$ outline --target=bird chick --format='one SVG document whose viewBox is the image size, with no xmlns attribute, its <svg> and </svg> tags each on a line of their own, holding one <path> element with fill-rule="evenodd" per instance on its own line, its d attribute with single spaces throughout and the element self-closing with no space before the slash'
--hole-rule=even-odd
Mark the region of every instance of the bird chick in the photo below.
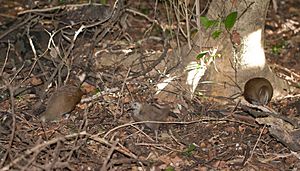
<svg viewBox="0 0 300 171">
<path fill-rule="evenodd" d="M 243 95 L 246 101 L 247 101 L 252 104 L 257 105 L 265 105 L 269 103 L 273 95 L 273 88 L 271 84 L 267 79 L 263 78 L 255 77 L 257 78 L 253 78 L 247 81 L 244 87 L 244 91 Z"/>
<path fill-rule="evenodd" d="M 132 116 L 135 121 L 165 121 L 167 118 L 169 114 L 170 110 L 170 108 L 166 106 L 151 105 L 142 103 L 135 102 L 131 104 L 131 108 L 133 109 L 133 116 Z M 159 123 L 145 123 L 145 125 L 149 128 L 154 131 L 156 131 L 159 129 L 160 125 Z"/>
<path fill-rule="evenodd" d="M 71 112 L 76 106 L 80 101 L 82 96 L 84 94 L 80 88 L 80 87 L 72 85 L 67 85 L 62 87 L 61 87 L 55 91 L 49 99 L 47 103 L 46 110 L 42 113 L 40 118 L 43 122 L 57 120 L 64 114 Z"/>
</svg>

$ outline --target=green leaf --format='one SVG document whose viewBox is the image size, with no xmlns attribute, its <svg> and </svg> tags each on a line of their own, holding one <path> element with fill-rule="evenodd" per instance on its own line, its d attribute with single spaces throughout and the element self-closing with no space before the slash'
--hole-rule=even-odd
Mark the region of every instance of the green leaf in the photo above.
<svg viewBox="0 0 300 171">
<path fill-rule="evenodd" d="M 235 23 L 237 18 L 237 14 L 239 14 L 237 12 L 233 12 L 229 14 L 226 18 L 224 22 L 225 26 L 226 29 L 229 30 L 233 27 Z"/>
<path fill-rule="evenodd" d="M 205 29 L 209 29 L 208 28 L 213 26 L 217 24 L 219 22 L 216 20 L 211 20 L 209 19 L 205 16 L 201 16 L 200 18 L 200 22 L 202 26 L 204 26 Z"/>
<path fill-rule="evenodd" d="M 165 170 L 166 171 L 175 171 L 175 170 L 172 166 L 168 166 Z"/>
<path fill-rule="evenodd" d="M 202 51 L 197 55 L 196 59 L 198 60 L 204 57 L 208 52 L 209 51 Z"/>
<path fill-rule="evenodd" d="M 99 88 L 97 88 L 95 94 L 96 92 L 96 94 L 101 92 L 101 89 Z"/>
<path fill-rule="evenodd" d="M 187 156 L 191 156 L 193 151 L 197 148 L 196 147 L 194 144 L 191 144 L 187 147 L 189 148 L 182 153 Z"/>
<path fill-rule="evenodd" d="M 221 30 L 217 30 L 213 32 L 212 35 L 213 39 L 215 39 L 219 37 L 222 32 Z"/>
<path fill-rule="evenodd" d="M 201 16 L 200 18 L 200 22 L 204 27 L 205 29 L 209 28 L 210 24 L 209 26 L 209 19 L 205 16 Z"/>
<path fill-rule="evenodd" d="M 107 4 L 107 0 L 100 0 L 100 3 L 103 4 Z"/>
</svg>

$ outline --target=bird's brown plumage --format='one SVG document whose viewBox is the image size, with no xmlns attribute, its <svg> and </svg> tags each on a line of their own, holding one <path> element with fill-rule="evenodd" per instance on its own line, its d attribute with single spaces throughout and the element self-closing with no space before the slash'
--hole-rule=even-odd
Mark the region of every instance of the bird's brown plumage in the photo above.
<svg viewBox="0 0 300 171">
<path fill-rule="evenodd" d="M 271 84 L 268 80 L 264 78 L 256 77 L 257 78 L 253 78 L 247 81 L 244 87 L 244 91 L 243 95 L 244 97 L 249 103 L 257 105 L 265 105 L 270 102 L 271 99 L 273 95 L 273 88 Z"/>
<path fill-rule="evenodd" d="M 46 110 L 41 115 L 41 120 L 44 121 L 50 121 L 59 119 L 62 115 L 71 112 L 76 106 L 80 101 L 84 93 L 82 91 L 79 86 L 70 85 L 66 85 L 66 86 L 61 87 L 54 92 L 53 92 L 52 96 L 48 99 Z"/>
</svg>

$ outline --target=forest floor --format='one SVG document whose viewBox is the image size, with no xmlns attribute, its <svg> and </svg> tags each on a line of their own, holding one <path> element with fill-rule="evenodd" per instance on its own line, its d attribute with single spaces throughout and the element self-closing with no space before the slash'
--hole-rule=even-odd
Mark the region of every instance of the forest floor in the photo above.
<svg viewBox="0 0 300 171">
<path fill-rule="evenodd" d="M 162 70 L 158 71 L 161 66 L 151 65 L 157 61 L 153 56 L 162 56 L 164 50 L 170 52 L 177 41 L 175 37 L 171 41 L 171 47 L 164 45 L 164 39 L 160 29 L 154 19 L 155 13 L 160 25 L 166 28 L 177 30 L 169 25 L 163 5 L 159 3 L 157 11 L 153 10 L 156 2 L 141 1 L 131 2 L 127 7 L 141 13 L 119 9 L 111 17 L 107 18 L 109 9 L 105 7 L 82 8 L 78 11 L 72 2 L 65 8 L 50 9 L 60 4 L 56 1 L 46 2 L 38 1 L 33 5 L 35 9 L 49 9 L 28 11 L 31 5 L 26 1 L 1 1 L 0 13 L 0 120 L 0 170 L 142 170 L 246 170 L 300 170 L 299 153 L 292 151 L 270 134 L 268 127 L 257 123 L 254 117 L 248 115 L 235 103 L 223 105 L 203 97 L 196 97 L 192 100 L 188 100 L 181 106 L 189 106 L 184 111 L 175 110 L 176 102 L 171 105 L 174 116 L 167 119 L 167 123 L 161 124 L 157 137 L 152 130 L 142 129 L 143 124 L 134 124 L 130 107 L 132 101 L 147 103 L 157 102 L 153 98 L 155 91 L 154 85 L 163 79 Z M 272 69 L 291 82 L 294 89 L 300 82 L 300 0 L 277 1 L 278 8 L 276 12 L 272 2 L 268 12 L 265 30 L 265 49 L 267 60 Z M 66 78 L 73 79 L 81 72 L 88 72 L 88 77 L 81 87 L 85 93 L 82 100 L 67 118 L 63 118 L 56 122 L 41 123 L 39 118 L 56 86 L 60 86 Z M 271 101 L 270 107 L 281 114 L 290 117 L 298 117 L 300 110 L 295 107 L 300 104 L 299 87 L 288 97 Z M 186 44 L 186 39 L 179 36 L 180 45 Z M 54 40 L 49 42 L 51 33 Z"/>
</svg>

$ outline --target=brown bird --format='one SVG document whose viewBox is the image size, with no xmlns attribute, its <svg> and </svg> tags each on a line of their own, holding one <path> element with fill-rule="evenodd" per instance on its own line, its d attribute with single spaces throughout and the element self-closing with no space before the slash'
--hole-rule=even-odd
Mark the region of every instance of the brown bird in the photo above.
<svg viewBox="0 0 300 171">
<path fill-rule="evenodd" d="M 47 102 L 46 111 L 41 114 L 40 119 L 44 122 L 56 120 L 61 119 L 62 115 L 70 112 L 73 111 L 77 104 L 80 102 L 83 95 L 84 94 L 80 87 L 86 77 L 86 73 L 82 73 L 82 74 L 75 77 L 77 78 L 73 80 L 67 85 L 63 86 L 59 88 L 54 92 L 53 93 Z"/>
<path fill-rule="evenodd" d="M 133 116 L 132 116 L 135 121 L 165 121 L 167 118 L 169 114 L 170 110 L 170 108 L 166 106 L 153 105 L 142 103 L 135 102 L 131 104 L 131 108 L 133 109 Z M 159 129 L 160 125 L 159 123 L 145 123 L 145 125 L 149 128 L 154 131 L 156 131 Z"/>
<path fill-rule="evenodd" d="M 269 103 L 273 95 L 273 88 L 271 84 L 268 80 L 264 78 L 256 77 L 257 78 L 253 78 L 247 81 L 244 87 L 244 91 L 243 95 L 245 99 L 246 100 L 250 103 L 256 105 L 265 105 Z"/>
<path fill-rule="evenodd" d="M 47 103 L 46 110 L 42 113 L 40 118 L 43 122 L 57 120 L 64 114 L 71 112 L 76 106 L 80 101 L 82 96 L 84 94 L 80 88 L 80 87 L 72 85 L 67 85 L 62 87 L 61 87 L 55 91 L 49 99 Z"/>
</svg>

